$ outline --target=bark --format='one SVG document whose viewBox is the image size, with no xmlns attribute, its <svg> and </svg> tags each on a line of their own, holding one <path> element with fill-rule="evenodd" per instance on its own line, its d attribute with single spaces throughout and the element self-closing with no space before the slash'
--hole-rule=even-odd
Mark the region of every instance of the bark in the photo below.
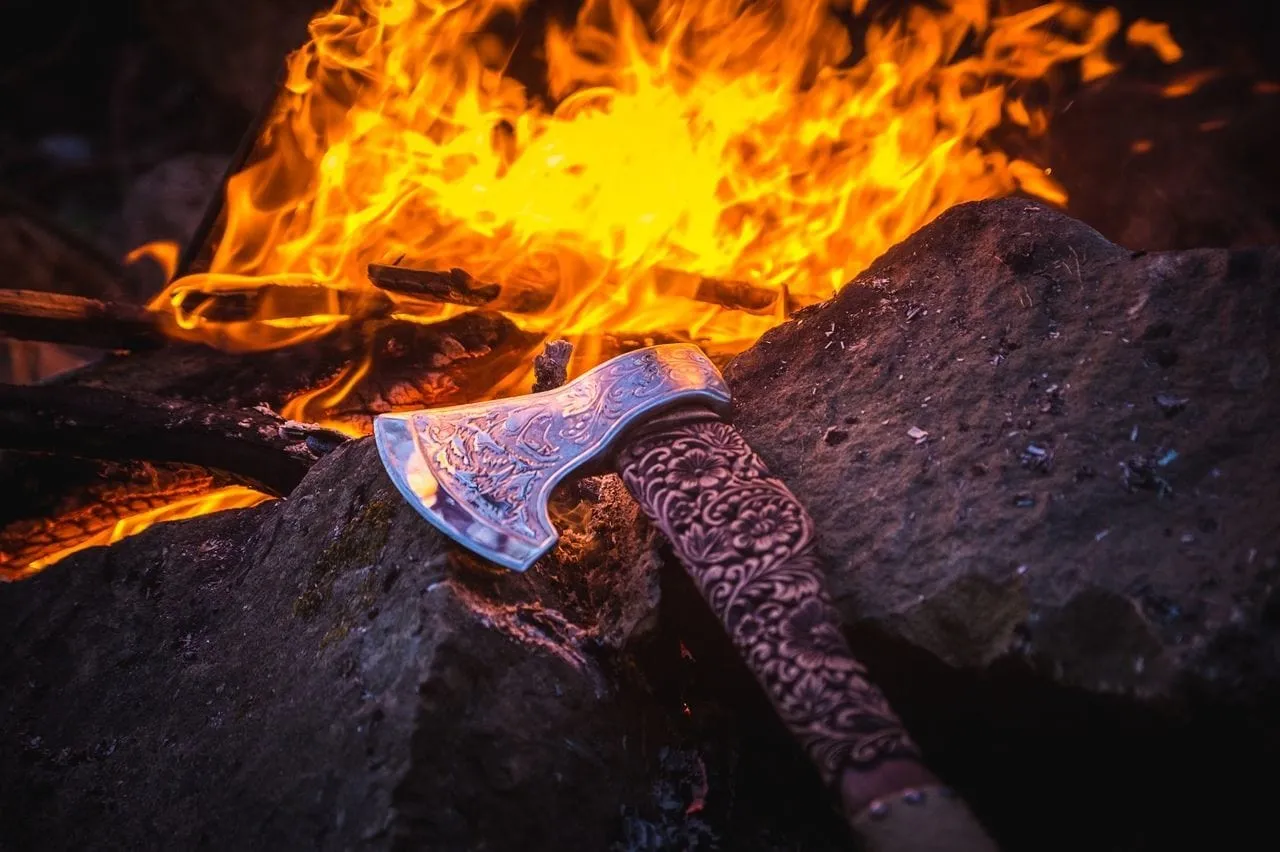
<svg viewBox="0 0 1280 852">
<path fill-rule="evenodd" d="M 289 494 L 317 459 L 347 439 L 343 434 L 310 424 L 292 423 L 265 409 L 233 409 L 138 394 L 126 394 L 95 387 L 0 385 L 0 449 L 59 454 L 113 461 L 130 460 L 192 464 L 225 472 L 276 495 Z"/>
<path fill-rule="evenodd" d="M 154 316 L 144 309 L 136 306 L 101 301 L 97 299 L 56 293 L 25 290 L 0 290 L 0 334 L 20 340 L 64 344 L 113 350 L 154 349 L 164 345 L 164 337 Z"/>
</svg>

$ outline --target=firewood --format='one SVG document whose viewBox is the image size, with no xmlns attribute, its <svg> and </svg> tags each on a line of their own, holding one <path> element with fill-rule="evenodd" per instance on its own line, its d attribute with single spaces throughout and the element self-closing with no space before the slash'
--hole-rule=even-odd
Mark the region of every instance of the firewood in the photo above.
<svg viewBox="0 0 1280 852">
<path fill-rule="evenodd" d="M 154 314 L 141 307 L 64 294 L 26 290 L 0 290 L 0 335 L 22 340 L 69 344 L 113 350 L 131 350 L 156 348 L 163 345 L 165 339 Z"/>
<path fill-rule="evenodd" d="M 533 313 L 543 310 L 550 305 L 555 294 L 532 286 L 515 287 L 480 281 L 460 268 L 438 271 L 370 263 L 368 270 L 370 281 L 379 289 L 429 301 L 472 306 L 484 306 L 510 313 Z M 676 270 L 657 268 L 654 274 L 659 291 L 753 314 L 772 313 L 779 297 L 777 292 L 742 281 L 716 279 Z"/>
<path fill-rule="evenodd" d="M 62 385 L 20 386 L 0 384 L 0 448 L 116 461 L 127 460 L 186 463 L 224 472 L 276 494 L 287 494 L 302 478 L 316 459 L 347 439 L 345 435 L 318 426 L 289 422 L 267 409 L 234 409 L 140 394 L 128 394 L 97 387 Z"/>
<path fill-rule="evenodd" d="M 480 282 L 462 269 L 454 268 L 444 271 L 437 271 L 380 264 L 368 264 L 369 280 L 380 289 L 434 301 L 470 306 L 485 305 L 495 300 L 502 292 L 499 284 Z"/>
</svg>

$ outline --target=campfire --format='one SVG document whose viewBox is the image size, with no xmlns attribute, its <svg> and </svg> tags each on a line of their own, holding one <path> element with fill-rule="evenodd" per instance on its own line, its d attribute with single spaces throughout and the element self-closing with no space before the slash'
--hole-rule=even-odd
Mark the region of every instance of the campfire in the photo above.
<svg viewBox="0 0 1280 852">
<path fill-rule="evenodd" d="M 1277 760 L 1279 515 L 1271 473 L 1280 463 L 1279 237 L 1280 68 L 1253 12 L 1199 5 L 991 0 L 456 0 L 146 0 L 126 13 L 85 4 L 56 46 L 17 49 L 18 129 L 0 134 L 0 247 L 9 276 L 0 294 L 0 673 L 1 847 L 715 850 L 916 848 L 933 836 L 967 852 L 1241 846 L 1268 825 L 1268 789 L 1218 783 Z M 60 101 L 43 69 L 66 66 L 76 100 Z"/>
<path fill-rule="evenodd" d="M 1116 72 L 1127 48 L 1176 62 L 1181 52 L 1164 25 L 1071 3 L 1006 5 L 952 0 L 936 4 L 835 4 L 591 0 L 570 17 L 547 14 L 522 2 L 476 1 L 441 7 L 404 2 L 338 3 L 312 20 L 309 41 L 289 58 L 284 82 L 210 211 L 207 228 L 183 255 L 174 243 L 142 245 L 128 259 L 157 258 L 170 269 L 168 282 L 147 306 L 155 337 L 238 353 L 300 351 L 342 338 L 341 352 L 313 382 L 276 388 L 272 398 L 285 418 L 363 436 L 373 414 L 399 407 L 501 397 L 528 387 L 537 343 L 553 335 L 575 344 L 574 374 L 643 342 L 691 340 L 722 361 L 801 308 L 825 300 L 887 249 L 957 203 L 1020 192 L 1061 205 L 1067 195 L 1035 153 L 1049 131 L 1055 97 Z M 20 577 L 87 546 L 115 541 L 155 522 L 259 503 L 267 494 L 237 483 L 171 502 L 165 489 L 119 501 L 109 512 L 100 503 L 28 522 L 6 532 L 5 574 Z M 420 354 L 424 337 L 436 338 L 436 361 L 477 357 L 486 367 L 418 375 L 387 375 L 387 352 Z M 499 314 L 511 329 L 467 352 L 454 331 L 480 314 Z M 141 514 L 121 514 L 140 499 L 149 504 Z"/>
</svg>

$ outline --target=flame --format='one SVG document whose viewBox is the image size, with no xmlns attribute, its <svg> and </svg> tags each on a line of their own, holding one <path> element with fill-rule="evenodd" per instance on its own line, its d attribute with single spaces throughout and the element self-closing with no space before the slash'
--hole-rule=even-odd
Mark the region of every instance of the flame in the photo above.
<svg viewBox="0 0 1280 852">
<path fill-rule="evenodd" d="M 1139 18 L 1130 25 L 1126 34 L 1127 41 L 1130 45 L 1149 47 L 1155 51 L 1161 60 L 1168 64 L 1176 63 L 1182 59 L 1183 51 L 1172 36 L 1167 24 Z"/>
<path fill-rule="evenodd" d="M 828 4 L 811 0 L 587 0 L 572 23 L 549 22 L 540 43 L 546 78 L 526 85 L 516 79 L 519 40 L 500 36 L 526 11 L 527 0 L 340 0 L 310 23 L 310 42 L 290 58 L 283 95 L 259 142 L 258 156 L 226 184 L 225 227 L 207 270 L 172 281 L 153 303 L 175 335 L 239 351 L 281 347 L 322 335 L 351 320 L 373 289 L 365 277 L 370 262 L 466 271 L 478 280 L 546 292 L 547 309 L 513 317 L 526 330 L 580 339 L 603 330 L 675 334 L 732 351 L 784 320 L 787 308 L 825 299 L 882 253 L 954 204 L 1022 190 L 1064 204 L 1065 190 L 1040 165 L 1003 152 L 990 140 L 994 131 L 1013 125 L 1030 137 L 1045 133 L 1050 115 L 1029 96 L 1054 68 L 1075 62 L 1084 81 L 1115 71 L 1105 51 L 1122 26 L 1116 10 L 1091 11 L 1073 2 L 1049 2 L 1002 15 L 1006 2 L 951 0 L 909 7 L 894 18 L 871 14 L 867 0 Z M 734 311 L 693 298 L 702 278 L 744 283 L 786 296 L 761 313 Z M 292 401 L 289 416 L 319 421 L 366 368 L 356 365 L 332 385 Z M 252 316 L 219 320 L 207 295 L 249 289 L 262 295 Z M 1180 52 L 1164 26 L 1138 20 L 1126 36 L 1171 62 Z M 428 322 L 453 316 L 466 308 L 417 302 L 400 313 Z M 301 287 L 311 292 L 304 312 L 290 296 Z"/>
<path fill-rule="evenodd" d="M 997 145 L 1010 128 L 1035 139 L 1050 128 L 1043 85 L 1058 68 L 1091 82 L 1118 70 L 1106 52 L 1122 29 L 1119 12 L 1075 3 L 1013 0 L 932 0 L 886 16 L 865 0 L 585 0 L 574 21 L 515 28 L 530 0 L 338 0 L 311 22 L 309 43 L 290 57 L 286 84 L 249 163 L 226 184 L 224 227 L 206 270 L 173 280 L 178 247 L 156 242 L 132 251 L 129 263 L 148 256 L 166 268 L 168 285 L 151 303 L 173 336 L 237 351 L 278 348 L 309 340 L 373 314 L 429 324 L 470 308 L 397 298 L 394 312 L 366 278 L 369 263 L 464 271 L 477 281 L 538 295 L 539 310 L 511 317 L 525 331 L 571 338 L 583 354 L 600 333 L 687 338 L 726 353 L 744 347 L 784 320 L 789 310 L 827 298 L 885 251 L 955 204 L 1022 191 L 1065 205 L 1066 193 L 1046 169 Z M 192 497 L 118 521 L 111 529 L 31 563 L 32 572 L 86 546 L 110 543 L 156 523 L 261 502 L 265 495 L 233 487 Z M 370 360 L 355 361 L 328 383 L 288 401 L 283 414 L 361 435 L 361 428 L 328 416 L 369 373 Z M 1127 28 L 1125 39 L 1173 64 L 1183 53 L 1164 24 L 1139 19 Z M 707 280 L 753 296 L 751 312 L 728 309 L 701 295 Z M 250 311 L 217 311 L 219 294 L 253 295 Z M 531 75 L 522 42 L 535 38 L 545 73 Z M 475 394 L 499 395 L 524 376 L 512 376 Z M 1190 77 L 1166 93 L 1204 82 Z"/>
<path fill-rule="evenodd" d="M 13 569 L 1 566 L 0 579 L 14 580 L 34 574 L 72 554 L 91 547 L 109 545 L 129 536 L 135 535 L 157 523 L 191 518 L 230 509 L 251 507 L 272 498 L 264 493 L 242 486 L 227 486 L 182 497 L 139 513 L 120 518 L 112 525 L 56 551 L 48 552 L 29 562 L 23 567 Z M 74 523 L 74 518 L 67 518 L 67 523 Z"/>
<path fill-rule="evenodd" d="M 135 248 L 125 255 L 124 261 L 126 265 L 131 265 L 146 258 L 157 264 L 164 272 L 166 282 L 173 280 L 178 264 L 181 250 L 176 242 L 162 240 L 149 242 Z"/>
</svg>

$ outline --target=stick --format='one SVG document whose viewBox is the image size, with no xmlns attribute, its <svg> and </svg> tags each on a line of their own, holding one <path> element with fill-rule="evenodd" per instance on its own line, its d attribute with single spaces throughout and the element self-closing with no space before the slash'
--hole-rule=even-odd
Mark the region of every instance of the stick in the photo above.
<svg viewBox="0 0 1280 852">
<path fill-rule="evenodd" d="M 514 313 L 531 313 L 546 309 L 555 295 L 532 287 L 514 288 L 478 280 L 464 270 L 454 267 L 445 272 L 371 263 L 368 268 L 369 279 L 378 289 L 433 301 L 473 306 L 485 305 L 498 310 Z M 655 271 L 655 280 L 660 291 L 727 308 L 755 314 L 772 313 L 779 296 L 777 292 L 742 281 L 728 281 L 660 268 Z"/>
<path fill-rule="evenodd" d="M 0 334 L 21 340 L 68 344 L 115 350 L 153 349 L 162 345 L 165 339 L 153 314 L 141 307 L 97 300 L 91 298 L 31 290 L 0 290 Z"/>
<path fill-rule="evenodd" d="M 31 452 L 54 453 L 112 461 L 132 460 L 185 463 L 227 472 L 279 495 L 289 494 L 318 458 L 348 439 L 340 433 L 313 425 L 290 422 L 264 409 L 230 409 L 199 403 L 128 394 L 95 387 L 60 384 L 36 386 L 0 385 L 0 448 Z"/>
<path fill-rule="evenodd" d="M 462 269 L 455 268 L 445 271 L 434 271 L 379 264 L 368 264 L 368 275 L 371 282 L 380 289 L 425 299 L 431 301 L 452 303 L 474 307 L 487 304 L 497 299 L 502 290 L 499 284 L 480 282 Z"/>
</svg>

